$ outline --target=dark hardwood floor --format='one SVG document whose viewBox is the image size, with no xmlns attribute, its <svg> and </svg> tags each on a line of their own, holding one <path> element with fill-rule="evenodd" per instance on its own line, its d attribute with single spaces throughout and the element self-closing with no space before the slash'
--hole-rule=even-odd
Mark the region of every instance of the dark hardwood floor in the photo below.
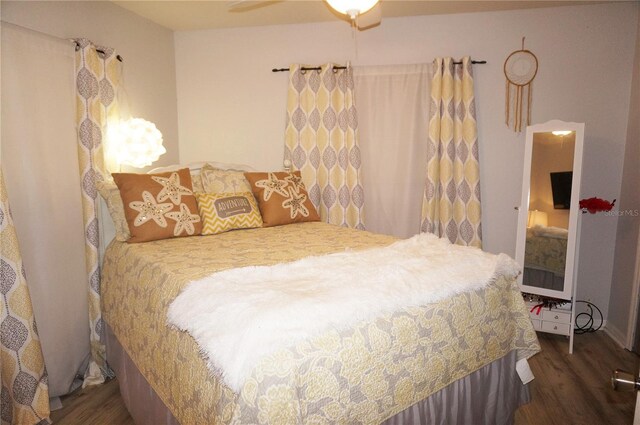
<svg viewBox="0 0 640 425">
<path fill-rule="evenodd" d="M 568 354 L 568 339 L 562 336 L 539 333 L 542 352 L 532 358 L 530 364 L 536 378 L 531 385 L 533 401 L 517 410 L 515 425 L 542 425 L 595 424 L 619 425 L 632 424 L 636 398 L 636 393 L 614 392 L 609 385 L 611 371 L 618 368 L 637 373 L 640 363 L 640 357 L 619 347 L 604 332 L 576 335 L 573 355 Z M 62 399 L 65 407 L 52 413 L 53 423 L 63 425 L 134 425 L 120 397 L 117 380 L 112 380 L 104 385 L 81 390 Z"/>
<path fill-rule="evenodd" d="M 536 378 L 531 385 L 533 402 L 521 407 L 516 414 L 516 425 L 535 424 L 542 425 L 591 424 L 632 425 L 636 399 L 636 394 L 632 392 L 616 392 L 611 388 L 610 379 L 613 370 L 622 369 L 636 374 L 640 365 L 640 356 L 620 348 L 604 331 L 574 336 L 574 354 L 568 354 L 568 339 L 558 335 L 538 333 L 543 350 L 530 360 L 530 365 Z"/>
</svg>

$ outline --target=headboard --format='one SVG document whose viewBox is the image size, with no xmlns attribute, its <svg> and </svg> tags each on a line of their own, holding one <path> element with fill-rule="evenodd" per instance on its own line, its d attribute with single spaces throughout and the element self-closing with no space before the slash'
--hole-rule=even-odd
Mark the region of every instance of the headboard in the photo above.
<svg viewBox="0 0 640 425">
<path fill-rule="evenodd" d="M 197 162 L 191 163 L 187 165 L 182 165 L 178 164 L 155 168 L 147 172 L 148 174 L 166 172 L 170 171 L 174 171 L 183 168 L 188 167 L 192 173 L 195 172 L 199 172 L 204 165 L 208 164 L 215 168 L 225 170 L 251 171 L 255 171 L 255 169 L 248 165 L 240 164 L 223 163 L 211 161 L 207 161 L 203 162 Z"/>
</svg>

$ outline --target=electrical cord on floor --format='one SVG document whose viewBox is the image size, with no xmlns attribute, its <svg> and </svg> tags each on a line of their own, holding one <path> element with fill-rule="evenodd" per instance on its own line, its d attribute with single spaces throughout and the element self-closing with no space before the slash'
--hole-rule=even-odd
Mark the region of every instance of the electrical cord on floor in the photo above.
<svg viewBox="0 0 640 425">
<path fill-rule="evenodd" d="M 582 303 L 586 304 L 589 309 L 589 312 L 583 312 L 575 315 L 575 319 L 574 334 L 580 334 L 594 332 L 600 329 L 603 323 L 603 316 L 601 310 L 594 304 L 588 301 L 580 300 L 575 300 L 576 304 L 578 303 Z M 600 318 L 599 324 L 596 329 L 593 327 L 594 321 L 594 308 L 598 311 Z M 580 318 L 587 319 L 586 323 L 582 326 L 578 325 L 578 319 Z"/>
</svg>

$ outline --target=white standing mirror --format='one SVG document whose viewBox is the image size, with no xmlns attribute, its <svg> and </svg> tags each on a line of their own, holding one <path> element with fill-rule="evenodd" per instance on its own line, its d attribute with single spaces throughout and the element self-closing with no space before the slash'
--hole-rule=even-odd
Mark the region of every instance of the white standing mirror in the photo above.
<svg viewBox="0 0 640 425">
<path fill-rule="evenodd" d="M 519 209 L 516 252 L 516 260 L 523 268 L 523 273 L 518 277 L 520 287 L 523 292 L 566 300 L 572 300 L 575 285 L 578 221 L 580 212 L 579 205 L 584 129 L 584 123 L 553 121 L 527 127 L 525 151 L 522 197 Z"/>
</svg>

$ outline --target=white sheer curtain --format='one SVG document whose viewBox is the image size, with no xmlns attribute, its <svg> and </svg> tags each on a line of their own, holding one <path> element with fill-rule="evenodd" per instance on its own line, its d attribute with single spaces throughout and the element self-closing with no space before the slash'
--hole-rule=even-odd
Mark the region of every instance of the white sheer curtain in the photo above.
<svg viewBox="0 0 640 425">
<path fill-rule="evenodd" d="M 12 25 L 2 23 L 2 52 L 1 83 L 2 99 L 1 157 L 7 189 L 11 195 L 12 211 L 21 249 L 49 378 L 51 397 L 68 393 L 76 374 L 89 354 L 89 338 L 83 226 L 80 187 L 78 180 L 78 161 L 75 125 L 74 48 L 71 42 L 59 40 Z"/>
<path fill-rule="evenodd" d="M 407 238 L 420 232 L 422 202 L 426 170 L 430 77 L 430 64 L 354 67 L 355 100 L 358 111 L 359 136 L 362 155 L 362 178 L 366 202 L 366 216 L 367 230 Z"/>
</svg>

